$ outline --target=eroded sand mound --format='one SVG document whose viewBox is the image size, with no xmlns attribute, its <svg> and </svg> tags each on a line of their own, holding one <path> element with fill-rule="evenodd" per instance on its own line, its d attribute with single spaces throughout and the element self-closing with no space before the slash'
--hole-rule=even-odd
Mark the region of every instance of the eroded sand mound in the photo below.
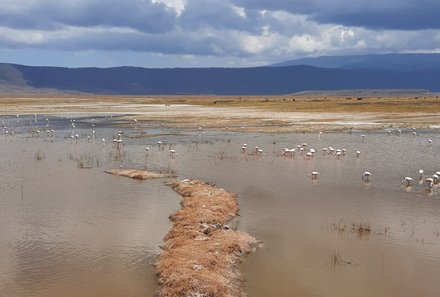
<svg viewBox="0 0 440 297">
<path fill-rule="evenodd" d="M 164 178 L 175 177 L 175 175 L 171 174 L 167 174 L 159 173 L 148 171 L 133 169 L 114 169 L 112 170 L 106 170 L 105 172 L 113 175 L 129 177 L 134 179 L 138 179 L 143 180 L 149 179 Z"/>
<path fill-rule="evenodd" d="M 256 243 L 255 239 L 246 233 L 232 230 L 225 224 L 239 213 L 235 195 L 202 182 L 194 180 L 184 180 L 171 183 L 171 187 L 182 196 L 182 208 L 169 217 L 174 225 L 164 239 L 164 252 L 159 256 L 156 268 L 160 286 L 156 296 L 162 297 L 181 296 L 204 296 L 227 297 L 245 296 L 243 289 L 243 280 L 240 275 L 237 267 L 240 257 L 250 252 Z"/>
</svg>

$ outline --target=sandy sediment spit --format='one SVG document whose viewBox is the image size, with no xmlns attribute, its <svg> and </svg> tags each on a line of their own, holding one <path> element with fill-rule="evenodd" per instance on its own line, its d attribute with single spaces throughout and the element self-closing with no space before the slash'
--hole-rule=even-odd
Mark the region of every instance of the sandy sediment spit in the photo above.
<svg viewBox="0 0 440 297">
<path fill-rule="evenodd" d="M 133 169 L 115 169 L 111 170 L 106 170 L 105 172 L 109 174 L 120 176 L 129 177 L 135 179 L 145 180 L 148 179 L 164 178 L 177 177 L 173 174 L 166 174 L 153 172 L 149 171 Z"/>
<path fill-rule="evenodd" d="M 243 289 L 243 280 L 239 272 L 237 264 L 242 256 L 250 252 L 256 244 L 256 239 L 246 233 L 233 230 L 225 224 L 238 214 L 238 207 L 235 195 L 224 190 L 196 180 L 173 181 L 170 186 L 182 196 L 182 208 L 169 217 L 174 225 L 164 239 L 163 253 L 159 257 L 155 267 L 158 275 L 159 286 L 157 297 L 186 296 L 199 297 L 204 296 L 227 297 L 245 296 Z"/>
</svg>

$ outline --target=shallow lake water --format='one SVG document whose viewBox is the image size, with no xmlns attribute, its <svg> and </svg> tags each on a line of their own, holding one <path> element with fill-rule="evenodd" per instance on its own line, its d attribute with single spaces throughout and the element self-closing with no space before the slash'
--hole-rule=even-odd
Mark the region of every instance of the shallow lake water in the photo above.
<svg viewBox="0 0 440 297">
<path fill-rule="evenodd" d="M 160 180 L 139 181 L 105 174 L 103 170 L 122 167 L 175 172 L 179 178 L 193 178 L 211 182 L 237 194 L 241 215 L 234 223 L 238 229 L 246 231 L 262 242 L 256 252 L 248 255 L 240 266 L 249 296 L 440 296 L 440 285 L 436 280 L 440 272 L 440 187 L 427 191 L 427 183 L 418 183 L 418 169 L 424 169 L 426 178 L 440 170 L 440 135 L 438 131 L 418 131 L 415 137 L 410 129 L 389 135 L 384 131 L 312 134 L 295 133 L 281 134 L 164 129 L 157 122 L 145 123 L 138 127 L 134 121 L 122 121 L 115 117 L 93 115 L 95 120 L 90 117 L 76 118 L 74 132 L 71 117 L 42 117 L 24 116 L 19 119 L 4 116 L 0 118 L 7 128 L 0 131 L 0 259 L 0 296 L 153 296 L 156 286 L 153 264 L 163 237 L 170 228 L 168 216 L 179 208 L 179 197 Z M 308 159 L 297 154 L 292 159 L 281 156 L 284 147 L 295 147 L 304 143 L 317 150 L 315 157 Z M 321 147 L 346 149 L 346 156 L 323 155 Z M 111 143 L 118 130 L 122 131 L 123 146 L 119 150 Z M 415 180 L 413 187 L 403 188 L 400 181 L 406 176 L 412 176 Z M 264 156 L 256 156 L 249 153 L 256 145 L 264 150 Z M 372 172 L 370 182 L 363 182 L 361 176 L 364 171 Z M 320 171 L 319 179 L 312 180 L 308 175 L 311 171 Z M 248 154 L 239 153 L 243 143 L 248 143 Z M 169 148 L 174 148 L 179 156 L 171 158 Z M 359 232 L 359 224 L 369 227 L 369 231 Z M 72 133 L 80 135 L 78 140 L 69 138 Z M 56 130 L 53 137 L 45 133 L 52 129 Z M 156 141 L 166 144 L 159 148 Z M 357 149 L 362 153 L 356 158 Z"/>
</svg>

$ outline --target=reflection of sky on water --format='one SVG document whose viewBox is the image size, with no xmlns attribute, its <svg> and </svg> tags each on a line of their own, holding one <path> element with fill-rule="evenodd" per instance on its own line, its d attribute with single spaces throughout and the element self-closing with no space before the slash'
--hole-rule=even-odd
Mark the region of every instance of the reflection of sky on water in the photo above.
<svg viewBox="0 0 440 297">
<path fill-rule="evenodd" d="M 11 296 L 142 296 L 151 294 L 156 285 L 151 265 L 163 237 L 169 228 L 168 215 L 180 206 L 178 196 L 158 180 L 142 182 L 103 174 L 103 169 L 119 167 L 176 171 L 180 178 L 199 178 L 238 193 L 240 212 L 238 226 L 264 242 L 263 247 L 247 258 L 242 266 L 250 296 L 353 296 L 353 291 L 358 296 L 437 296 L 440 289 L 434 278 L 439 272 L 440 215 L 440 188 L 435 187 L 430 197 L 425 190 L 427 185 L 415 183 L 410 189 L 403 189 L 400 183 L 405 176 L 417 177 L 420 168 L 430 175 L 439 169 L 440 136 L 436 133 L 419 131 L 416 138 L 409 129 L 399 137 L 396 132 L 389 136 L 383 131 L 366 133 L 366 139 L 362 142 L 361 133 L 324 133 L 320 140 L 317 134 L 279 134 L 237 133 L 164 129 L 156 121 L 136 127 L 136 123 L 119 121 L 114 117 L 76 118 L 74 131 L 80 135 L 80 140 L 71 140 L 71 118 L 48 117 L 50 126 L 45 126 L 44 116 L 37 119 L 41 137 L 30 136 L 36 129 L 32 117 L 21 117 L 18 124 L 15 117 L 1 118 L 5 125 L 14 129 L 16 136 L 0 135 L 1 186 L 0 199 L 0 295 Z M 303 143 L 317 151 L 315 158 L 307 160 L 296 153 L 294 158 L 281 157 L 282 149 Z M 341 249 L 344 257 L 354 259 L 359 266 L 347 265 L 330 269 L 330 254 Z M 367 238 L 359 238 L 349 230 L 352 223 L 368 222 L 373 230 Z M 248 151 L 257 146 L 264 149 L 265 156 L 259 157 L 239 153 L 243 143 L 248 143 Z M 332 155 L 323 155 L 321 147 L 347 149 L 347 154 L 339 159 Z M 123 131 L 124 147 L 118 152 L 111 143 L 118 130 Z M 79 169 L 76 161 L 80 158 L 91 161 L 92 169 Z M 335 232 L 333 225 L 341 221 L 349 227 L 342 235 Z M 363 183 L 360 177 L 365 170 L 372 173 L 371 182 Z M 306 176 L 312 171 L 320 171 L 320 177 L 314 183 Z M 55 138 L 45 136 L 46 129 L 55 129 Z M 169 148 L 177 150 L 178 158 L 170 158 Z M 45 157 L 36 162 L 35 155 L 39 150 Z M 161 151 L 155 143 L 160 140 L 166 144 Z M 433 147 L 427 147 L 427 139 L 433 139 Z M 96 130 L 96 139 L 86 139 Z M 356 150 L 361 151 L 360 158 L 356 158 Z M 150 152 L 148 158 L 145 149 L 148 145 Z M 104 147 L 101 141 L 102 137 L 107 140 Z"/>
</svg>

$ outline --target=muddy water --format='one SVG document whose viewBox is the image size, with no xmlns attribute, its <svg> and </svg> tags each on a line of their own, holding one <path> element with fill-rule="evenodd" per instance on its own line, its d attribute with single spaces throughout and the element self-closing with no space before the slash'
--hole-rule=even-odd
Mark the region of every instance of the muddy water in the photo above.
<svg viewBox="0 0 440 297">
<path fill-rule="evenodd" d="M 440 189 L 435 186 L 432 193 L 426 191 L 427 185 L 418 185 L 418 168 L 430 175 L 440 170 L 440 136 L 437 131 L 419 132 L 417 137 L 409 131 L 389 136 L 384 132 L 367 133 L 363 142 L 360 132 L 325 134 L 320 138 L 315 134 L 267 134 L 164 130 L 158 122 L 139 127 L 145 134 L 139 133 L 132 122 L 119 122 L 115 119 L 97 117 L 92 128 L 91 118 L 78 119 L 75 125 L 80 140 L 71 140 L 71 121 L 67 118 L 50 118 L 49 126 L 55 129 L 55 137 L 46 137 L 43 118 L 38 124 L 42 132 L 40 137 L 31 134 L 36 124 L 29 118 L 17 120 L 3 118 L 7 125 L 16 132 L 16 136 L 0 135 L 1 188 L 0 198 L 0 296 L 152 296 L 156 287 L 152 265 L 163 236 L 169 228 L 168 215 L 178 208 L 179 197 L 158 180 L 139 181 L 102 174 L 103 169 L 123 167 L 177 172 L 180 178 L 199 178 L 238 193 L 241 217 L 234 224 L 261 240 L 263 245 L 241 265 L 249 296 L 440 296 L 440 285 L 436 280 L 440 270 Z M 317 155 L 309 160 L 297 155 L 293 158 L 280 157 L 283 148 L 305 143 L 317 150 Z M 263 148 L 266 155 L 259 157 L 239 153 L 242 143 Z M 323 156 L 320 148 L 330 146 L 348 151 L 339 159 L 332 155 Z M 124 147 L 118 151 L 110 142 L 119 129 L 124 133 Z M 399 183 L 406 175 L 417 179 L 413 187 L 403 188 Z M 372 231 L 361 233 L 352 231 L 353 224 L 367 224 Z M 372 173 L 371 182 L 363 183 L 360 176 L 365 170 Z M 320 171 L 319 180 L 312 181 L 307 175 L 312 171 Z M 178 158 L 171 158 L 168 151 L 170 147 L 176 149 Z M 97 139 L 86 140 L 94 128 Z M 159 140 L 167 144 L 160 149 L 155 142 Z M 427 139 L 433 139 L 433 147 L 428 147 Z M 147 156 L 144 146 L 149 146 L 151 153 Z M 355 150 L 361 150 L 360 158 L 355 157 Z M 106 138 L 106 145 L 102 146 L 101 138 Z"/>
</svg>

